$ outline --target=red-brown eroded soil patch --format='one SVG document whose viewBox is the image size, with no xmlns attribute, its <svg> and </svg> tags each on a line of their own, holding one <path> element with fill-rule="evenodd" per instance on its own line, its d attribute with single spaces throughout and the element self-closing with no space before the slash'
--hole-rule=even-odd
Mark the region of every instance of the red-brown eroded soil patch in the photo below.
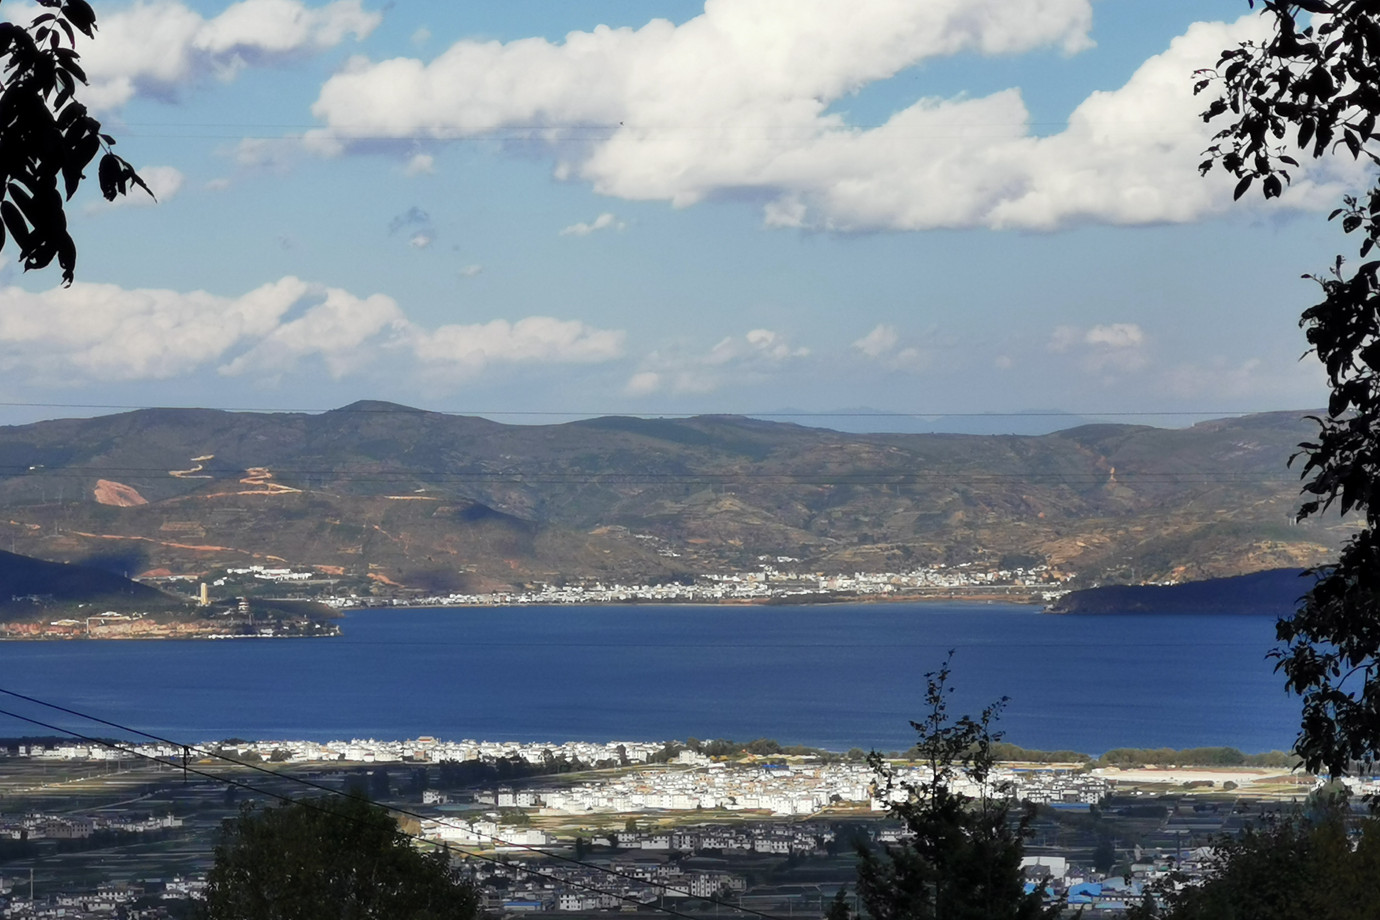
<svg viewBox="0 0 1380 920">
<path fill-rule="evenodd" d="M 147 500 L 132 487 L 118 482 L 102 479 L 98 479 L 93 491 L 95 499 L 99 504 L 121 507 L 130 507 L 148 504 Z"/>
</svg>

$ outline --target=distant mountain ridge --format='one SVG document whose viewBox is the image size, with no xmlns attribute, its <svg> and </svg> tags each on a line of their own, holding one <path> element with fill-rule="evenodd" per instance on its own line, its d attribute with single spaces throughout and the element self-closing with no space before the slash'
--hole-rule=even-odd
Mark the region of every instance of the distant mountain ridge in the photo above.
<svg viewBox="0 0 1380 920">
<path fill-rule="evenodd" d="M 1072 413 L 1054 410 L 1029 410 L 1012 413 L 975 413 L 953 414 L 897 413 L 863 407 L 856 407 L 827 412 L 812 412 L 796 409 L 783 409 L 770 413 L 752 414 L 751 417 L 860 434 L 894 433 L 913 434 L 1033 435 L 1041 435 L 1090 423 L 1092 419 Z"/>
<path fill-rule="evenodd" d="M 1184 580 L 1315 564 L 1329 558 L 1351 529 L 1335 520 L 1293 526 L 1299 483 L 1284 465 L 1298 443 L 1314 434 L 1300 411 L 1206 421 L 1183 430 L 1096 423 L 1045 435 L 854 434 L 737 416 L 658 418 L 602 417 L 551 425 L 513 425 L 365 400 L 320 414 L 157 409 L 0 428 L 0 537 L 17 551 L 56 561 L 94 560 L 113 572 L 195 575 L 229 565 L 298 566 L 368 579 L 382 588 L 428 592 L 486 589 L 587 578 L 624 583 L 757 568 L 763 555 L 786 567 L 819 572 L 904 571 L 921 566 L 1041 561 L 1090 581 Z"/>
</svg>

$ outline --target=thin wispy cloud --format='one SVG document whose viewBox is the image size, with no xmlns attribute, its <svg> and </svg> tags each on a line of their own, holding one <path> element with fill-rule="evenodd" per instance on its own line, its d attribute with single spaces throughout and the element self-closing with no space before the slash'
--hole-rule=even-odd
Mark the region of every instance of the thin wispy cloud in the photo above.
<svg viewBox="0 0 1380 920">
<path fill-rule="evenodd" d="M 560 236 L 587 236 L 593 233 L 604 230 L 622 230 L 626 228 L 626 223 L 617 219 L 613 213 L 603 212 L 591 222 L 579 222 L 566 226 L 559 231 Z"/>
</svg>

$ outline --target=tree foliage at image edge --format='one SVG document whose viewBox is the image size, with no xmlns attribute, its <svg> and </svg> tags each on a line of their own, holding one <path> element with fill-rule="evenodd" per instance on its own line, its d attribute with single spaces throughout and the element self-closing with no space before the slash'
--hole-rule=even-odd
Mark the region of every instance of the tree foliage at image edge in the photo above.
<svg viewBox="0 0 1380 920">
<path fill-rule="evenodd" d="M 72 198 L 97 154 L 104 150 L 97 167 L 97 180 L 103 196 L 109 201 L 137 186 L 153 194 L 129 163 L 109 149 L 116 142 L 76 97 L 79 86 L 87 83 L 75 46 L 77 33 L 93 39 L 96 29 L 94 12 L 86 0 L 35 0 L 44 10 L 26 27 L 10 22 L 0 22 L 0 183 L 0 249 L 10 238 L 18 248 L 18 259 L 26 271 L 48 267 L 56 258 L 66 285 L 74 280 L 77 250 L 67 226 L 64 204 Z"/>
<path fill-rule="evenodd" d="M 1367 260 L 1380 238 L 1380 186 L 1373 171 L 1369 189 L 1345 196 L 1330 216 L 1346 234 L 1359 234 L 1359 263 L 1352 269 L 1340 255 L 1325 273 L 1304 275 L 1319 284 L 1324 299 L 1303 313 L 1300 321 L 1311 350 L 1325 367 L 1332 394 L 1315 439 L 1298 445 L 1305 499 L 1298 513 L 1299 520 L 1331 509 L 1363 517 L 1363 527 L 1346 542 L 1335 564 L 1314 571 L 1317 578 L 1294 615 L 1278 622 L 1277 668 L 1284 673 L 1288 689 L 1302 696 L 1303 712 L 1295 749 L 1308 770 L 1342 776 L 1358 763 L 1365 769 L 1374 764 L 1380 745 L 1380 299 L 1380 260 Z M 1239 198 L 1257 184 L 1266 199 L 1284 194 L 1300 156 L 1319 158 L 1339 153 L 1380 166 L 1373 144 L 1380 115 L 1380 7 L 1366 0 L 1263 0 L 1260 13 L 1272 21 L 1271 38 L 1224 50 L 1214 70 L 1202 72 L 1194 90 L 1219 89 L 1202 117 L 1209 122 L 1225 117 L 1231 122 L 1217 134 L 1200 171 L 1220 167 L 1238 178 L 1234 195 Z"/>
</svg>

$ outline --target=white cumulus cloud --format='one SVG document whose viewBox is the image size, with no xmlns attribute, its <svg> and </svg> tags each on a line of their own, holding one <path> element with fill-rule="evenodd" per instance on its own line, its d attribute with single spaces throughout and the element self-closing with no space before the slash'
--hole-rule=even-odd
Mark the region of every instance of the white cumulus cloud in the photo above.
<svg viewBox="0 0 1380 920">
<path fill-rule="evenodd" d="M 433 368 L 466 376 L 477 373 L 494 364 L 529 363 L 599 363 L 622 357 L 625 335 L 624 331 L 596 329 L 582 322 L 542 316 L 531 316 L 512 323 L 501 319 L 482 324 L 462 324 L 444 325 L 432 331 L 413 330 L 409 344 L 417 359 Z"/>
<path fill-rule="evenodd" d="M 404 169 L 404 173 L 411 177 L 435 173 L 435 165 L 434 156 L 427 154 L 416 154 L 409 159 Z"/>
<path fill-rule="evenodd" d="M 245 67 L 269 65 L 331 48 L 349 37 L 365 38 L 381 22 L 381 14 L 365 10 L 361 0 L 337 0 L 315 8 L 297 0 L 239 0 L 210 20 L 178 0 L 140 0 L 129 7 L 100 10 L 97 39 L 78 46 L 91 84 L 83 98 L 93 109 L 108 110 L 120 107 L 137 95 L 170 99 L 206 78 L 230 79 Z"/>
<path fill-rule="evenodd" d="M 1086 329 L 1070 325 L 1061 325 L 1052 332 L 1049 345 L 1050 349 L 1056 351 L 1065 351 L 1077 346 L 1098 346 L 1110 349 L 1136 348 L 1145 342 L 1145 335 L 1141 327 L 1134 323 L 1113 323 L 1096 325 Z"/>
<path fill-rule="evenodd" d="M 830 107 L 863 87 L 932 58 L 961 53 L 1010 54 L 1053 46 L 1070 53 L 1089 46 L 1090 0 L 874 0 L 862 5 L 823 0 L 708 0 L 702 14 L 680 25 L 656 19 L 639 29 L 599 27 L 589 32 L 573 32 L 558 44 L 535 38 L 504 42 L 460 41 L 429 62 L 406 58 L 361 63 L 331 78 L 323 87 L 313 111 L 327 124 L 322 133 L 347 140 L 352 135 L 453 139 L 498 131 L 527 131 L 554 146 L 558 175 L 587 180 L 601 193 L 631 199 L 666 199 L 682 206 L 727 190 L 752 190 L 790 206 L 794 196 L 869 176 L 881 149 L 891 149 L 890 170 L 921 160 L 882 134 L 852 130 Z M 875 138 L 856 150 L 845 148 L 848 137 Z M 955 163 L 969 155 L 959 148 Z"/>
<path fill-rule="evenodd" d="M 409 325 L 402 311 L 392 298 L 378 294 L 362 298 L 340 289 L 326 288 L 303 292 L 316 294 L 311 303 L 298 318 L 278 324 L 247 351 L 220 368 L 221 373 L 230 376 L 256 370 L 272 373 L 292 366 L 305 357 L 318 356 L 324 361 L 332 377 L 338 379 L 370 362 L 376 355 L 378 349 L 398 340 L 407 330 Z"/>
<path fill-rule="evenodd" d="M 659 350 L 646 355 L 639 369 L 624 384 L 624 392 L 630 395 L 648 395 L 662 391 L 677 394 L 703 394 L 730 385 L 752 383 L 766 378 L 790 362 L 808 357 L 811 349 L 791 345 L 783 334 L 767 329 L 754 329 L 742 335 L 724 337 L 705 352 L 698 353 L 675 350 Z"/>
<path fill-rule="evenodd" d="M 232 299 L 200 291 L 182 292 L 160 289 L 127 290 L 114 285 L 77 282 L 70 287 L 34 293 L 12 287 L 0 290 L 0 366 L 12 370 L 27 370 L 43 378 L 77 375 L 100 380 L 162 379 L 184 374 L 216 361 L 241 342 L 270 334 L 285 313 L 308 292 L 306 284 L 294 278 L 286 278 Z"/>
<path fill-rule="evenodd" d="M 624 391 L 627 395 L 636 396 L 649 395 L 658 391 L 662 385 L 662 378 L 659 373 L 651 371 L 641 371 L 632 375 L 624 386 Z"/>
<path fill-rule="evenodd" d="M 865 336 L 853 342 L 853 347 L 869 357 L 876 358 L 894 349 L 899 341 L 899 336 L 894 326 L 886 324 L 880 324 Z"/>
<path fill-rule="evenodd" d="M 1085 333 L 1084 340 L 1091 345 L 1101 345 L 1113 348 L 1128 348 L 1140 346 L 1145 340 L 1144 333 L 1139 325 L 1132 323 L 1116 323 L 1114 324 L 1093 326 Z"/>
<path fill-rule="evenodd" d="M 361 62 L 326 81 L 313 109 L 326 126 L 315 133 L 347 150 L 352 135 L 450 140 L 493 133 L 522 134 L 549 146 L 558 178 L 588 182 L 600 194 L 632 200 L 664 200 L 683 207 L 716 195 L 758 200 L 768 225 L 852 231 L 954 227 L 1054 229 L 1084 222 L 1131 224 L 1194 220 L 1229 206 L 1231 183 L 1217 171 L 1205 181 L 1194 170 L 1213 129 L 1198 118 L 1207 102 L 1192 96 L 1193 70 L 1215 63 L 1220 49 L 1262 34 L 1267 24 L 1254 12 L 1232 23 L 1197 23 L 1140 67 L 1121 88 L 1093 93 L 1074 110 L 1063 132 L 1037 137 L 1018 87 L 980 97 L 923 95 L 875 127 L 855 127 L 834 107 L 854 92 L 931 59 L 963 53 L 1016 54 L 1053 46 L 1071 54 L 1089 45 L 1090 0 L 874 0 L 862 5 L 825 0 L 707 0 L 703 13 L 680 25 L 657 19 L 638 29 L 600 27 L 562 40 L 460 41 L 430 61 L 408 58 Z M 1335 192 L 1327 167 L 1306 167 L 1285 203 L 1310 207 Z"/>
<path fill-rule="evenodd" d="M 890 324 L 878 324 L 871 332 L 852 343 L 852 347 L 878 366 L 891 370 L 924 371 L 934 364 L 934 344 L 924 347 L 917 344 L 904 344 L 898 330 Z M 942 341 L 936 331 L 929 337 L 937 342 Z"/>
<path fill-rule="evenodd" d="M 1086 371 L 1093 373 L 1127 373 L 1141 371 L 1149 365 L 1148 341 L 1142 327 L 1134 323 L 1113 323 L 1096 325 L 1086 328 L 1069 325 L 1058 326 L 1051 334 L 1048 344 L 1049 351 L 1074 354 Z"/>
<path fill-rule="evenodd" d="M 394 299 L 381 293 L 364 296 L 288 276 L 236 297 L 161 289 L 125 289 L 114 285 L 79 282 L 36 294 L 14 287 L 0 289 L 0 370 L 25 373 L 28 379 L 47 386 L 82 381 L 127 381 L 171 378 L 213 368 L 226 377 L 253 374 L 272 379 L 317 359 L 335 379 L 356 373 L 378 361 L 390 358 L 427 371 L 469 378 L 493 364 L 599 363 L 622 356 L 624 332 L 593 327 L 581 322 L 540 316 L 470 325 L 447 325 L 432 329 L 412 322 Z"/>
</svg>

